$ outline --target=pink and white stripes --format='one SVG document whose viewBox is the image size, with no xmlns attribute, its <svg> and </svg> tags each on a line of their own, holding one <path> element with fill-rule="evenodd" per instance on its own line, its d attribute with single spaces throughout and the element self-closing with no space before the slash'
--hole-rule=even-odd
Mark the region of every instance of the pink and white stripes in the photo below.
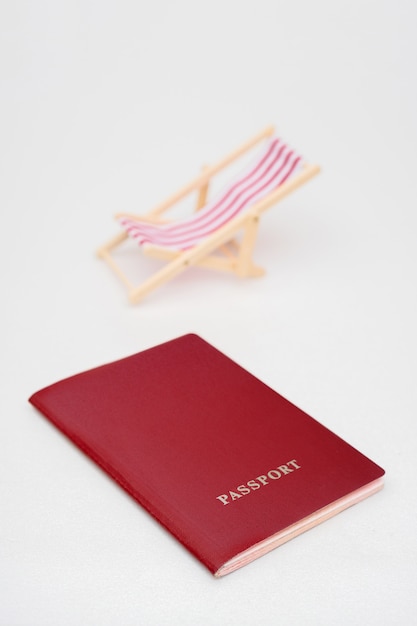
<svg viewBox="0 0 417 626">
<path fill-rule="evenodd" d="M 127 233 L 141 245 L 149 244 L 177 250 L 185 250 L 193 247 L 239 214 L 266 196 L 283 183 L 298 170 L 301 163 L 301 157 L 277 137 L 269 141 L 256 161 L 243 173 L 230 184 L 214 199 L 210 201 L 199 211 L 187 218 L 171 224 L 156 225 L 122 217 L 120 223 Z"/>
</svg>

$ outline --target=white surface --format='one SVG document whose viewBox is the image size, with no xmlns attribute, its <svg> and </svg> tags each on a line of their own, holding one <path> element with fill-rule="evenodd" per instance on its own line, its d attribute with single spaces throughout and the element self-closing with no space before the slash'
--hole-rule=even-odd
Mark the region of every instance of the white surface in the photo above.
<svg viewBox="0 0 417 626">
<path fill-rule="evenodd" d="M 7 626 L 230 625 L 417 624 L 416 365 L 416 80 L 415 3 L 411 1 L 293 2 L 213 0 L 206 5 L 193 2 L 28 2 L 7 0 L 1 4 L 1 249 L 2 295 L 1 320 L 1 465 L 0 624 Z M 39 388 L 81 370 L 116 359 L 189 331 L 197 332 L 383 466 L 387 473 L 385 490 L 223 580 L 217 580 L 27 404 L 27 397 Z M 92 252 L 118 229 L 110 217 L 118 210 L 147 210 L 192 177 L 204 162 L 210 164 L 269 123 L 275 123 L 293 145 L 324 168 L 322 175 L 266 215 L 255 256 L 269 271 L 264 279 L 242 281 L 194 270 L 154 293 L 138 307 L 128 305 L 123 288 Z M 135 272 L 136 256 L 126 260 Z"/>
</svg>

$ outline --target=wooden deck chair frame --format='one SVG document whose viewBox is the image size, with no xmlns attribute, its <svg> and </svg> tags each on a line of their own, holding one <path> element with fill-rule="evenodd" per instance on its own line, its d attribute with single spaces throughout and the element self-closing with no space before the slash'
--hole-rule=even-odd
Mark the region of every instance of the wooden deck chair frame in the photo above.
<svg viewBox="0 0 417 626">
<path fill-rule="evenodd" d="M 233 273 L 240 277 L 251 277 L 264 275 L 264 270 L 253 263 L 253 252 L 261 214 L 313 177 L 321 170 L 318 166 L 304 163 L 303 168 L 268 195 L 232 219 L 207 238 L 192 248 L 184 251 L 177 251 L 149 245 L 141 249 L 145 255 L 164 260 L 168 263 L 138 286 L 133 285 L 111 255 L 111 250 L 122 244 L 129 236 L 124 230 L 109 241 L 97 251 L 98 256 L 104 259 L 127 287 L 130 302 L 136 303 L 152 291 L 193 265 Z M 161 216 L 175 204 L 192 192 L 198 191 L 196 210 L 204 207 L 211 178 L 260 142 L 274 134 L 274 126 L 269 126 L 215 165 L 204 167 L 201 174 L 161 204 L 144 215 L 136 215 L 125 213 L 117 214 L 115 218 L 126 217 L 152 223 L 168 223 Z M 242 232 L 241 241 L 236 241 L 235 236 Z"/>
</svg>

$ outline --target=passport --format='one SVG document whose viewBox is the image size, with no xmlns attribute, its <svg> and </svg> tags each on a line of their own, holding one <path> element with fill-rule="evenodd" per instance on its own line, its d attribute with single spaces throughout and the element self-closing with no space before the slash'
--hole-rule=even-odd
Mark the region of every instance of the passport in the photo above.
<svg viewBox="0 0 417 626">
<path fill-rule="evenodd" d="M 138 353 L 64 379 L 33 394 L 29 400 L 38 410 L 124 489 L 217 577 L 230 573 L 381 489 L 383 485 L 384 470 L 364 455 L 197 335 L 188 334 Z"/>
</svg>

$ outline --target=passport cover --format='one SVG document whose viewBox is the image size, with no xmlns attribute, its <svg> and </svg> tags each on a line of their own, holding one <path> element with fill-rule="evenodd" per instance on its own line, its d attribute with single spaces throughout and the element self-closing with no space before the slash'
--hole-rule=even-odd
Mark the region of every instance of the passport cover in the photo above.
<svg viewBox="0 0 417 626">
<path fill-rule="evenodd" d="M 165 527 L 216 576 L 227 574 L 382 488 L 384 470 L 233 361 L 196 335 L 186 335 L 145 351 L 62 380 L 35 393 L 29 401 Z"/>
</svg>

